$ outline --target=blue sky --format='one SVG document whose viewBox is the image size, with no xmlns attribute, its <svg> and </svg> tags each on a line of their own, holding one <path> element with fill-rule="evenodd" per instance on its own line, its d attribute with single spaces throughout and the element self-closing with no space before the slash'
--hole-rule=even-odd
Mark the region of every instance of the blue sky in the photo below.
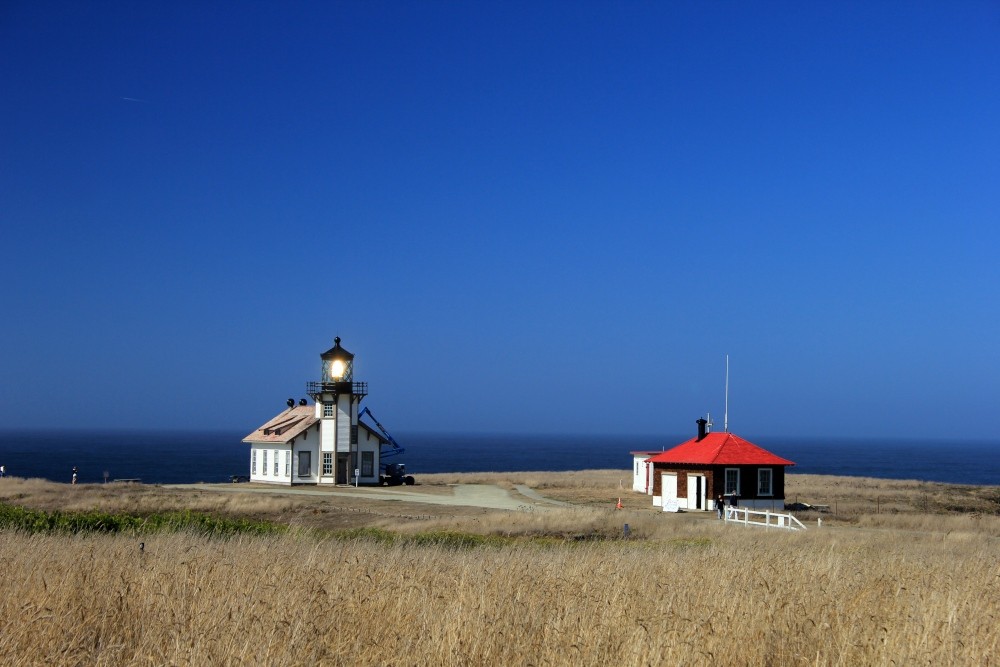
<svg viewBox="0 0 1000 667">
<path fill-rule="evenodd" d="M 356 378 L 370 382 L 367 403 L 392 431 L 684 434 L 707 411 L 722 419 L 726 354 L 731 355 L 730 427 L 746 437 L 782 435 L 996 438 L 1000 327 L 1000 6 L 991 2 L 384 3 L 14 2 L 0 8 L 0 310 L 0 422 L 11 428 L 179 428 L 252 430 L 319 376 L 319 356 L 338 334 L 356 357 Z"/>
</svg>

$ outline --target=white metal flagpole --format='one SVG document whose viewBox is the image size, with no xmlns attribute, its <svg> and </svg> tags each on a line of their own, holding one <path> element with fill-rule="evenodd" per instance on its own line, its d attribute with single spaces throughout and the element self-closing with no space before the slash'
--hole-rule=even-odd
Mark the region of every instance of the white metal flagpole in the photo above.
<svg viewBox="0 0 1000 667">
<path fill-rule="evenodd" d="M 725 402 L 724 425 L 724 430 L 727 434 L 729 432 L 728 425 L 728 399 L 729 377 L 729 356 L 727 353 L 726 358 L 726 371 L 725 394 Z"/>
</svg>

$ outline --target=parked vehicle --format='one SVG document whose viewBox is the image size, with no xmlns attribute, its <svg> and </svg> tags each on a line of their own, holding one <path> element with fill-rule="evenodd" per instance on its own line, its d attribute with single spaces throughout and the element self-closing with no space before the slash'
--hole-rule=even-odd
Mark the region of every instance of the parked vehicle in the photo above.
<svg viewBox="0 0 1000 667">
<path fill-rule="evenodd" d="M 389 445 L 380 451 L 380 473 L 379 478 L 381 486 L 412 485 L 416 484 L 414 477 L 405 473 L 405 464 L 397 463 L 382 463 L 383 459 L 403 454 L 405 450 L 391 435 L 377 419 L 366 405 L 359 414 L 359 418 L 364 415 L 369 416 L 386 440 Z"/>
<path fill-rule="evenodd" d="M 405 474 L 405 464 L 393 463 L 385 464 L 385 470 L 380 476 L 380 484 L 384 486 L 409 485 L 415 485 L 415 477 Z"/>
</svg>

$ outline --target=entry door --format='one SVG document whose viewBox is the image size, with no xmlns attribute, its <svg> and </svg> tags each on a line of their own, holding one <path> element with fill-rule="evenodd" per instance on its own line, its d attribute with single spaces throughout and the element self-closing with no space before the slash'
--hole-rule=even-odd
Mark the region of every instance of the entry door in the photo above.
<svg viewBox="0 0 1000 667">
<path fill-rule="evenodd" d="M 662 505 L 663 511 L 675 512 L 679 511 L 677 493 L 677 473 L 663 473 L 661 479 Z"/>
<path fill-rule="evenodd" d="M 348 483 L 348 457 L 345 455 L 339 455 L 337 459 L 337 474 L 336 483 L 340 484 L 344 484 Z"/>
<path fill-rule="evenodd" d="M 704 475 L 688 475 L 688 508 L 695 510 L 704 510 L 706 506 L 705 502 L 706 498 L 705 479 Z"/>
</svg>

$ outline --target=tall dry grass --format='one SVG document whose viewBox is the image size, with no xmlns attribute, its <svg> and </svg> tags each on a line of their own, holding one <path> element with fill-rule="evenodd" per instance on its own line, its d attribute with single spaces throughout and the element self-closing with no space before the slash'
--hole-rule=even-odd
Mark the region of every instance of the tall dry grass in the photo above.
<svg viewBox="0 0 1000 667">
<path fill-rule="evenodd" d="M 150 535 L 141 553 L 135 538 L 0 534 L 0 559 L 5 575 L 0 617 L 4 663 L 14 665 L 243 665 L 471 665 L 476 664 L 687 665 L 995 665 L 1000 657 L 999 633 L 1000 567 L 996 539 L 976 533 L 928 537 L 852 529 L 787 534 L 689 521 L 661 541 L 521 542 L 507 546 L 464 549 L 313 538 L 306 535 L 218 540 L 182 534 Z"/>
</svg>

